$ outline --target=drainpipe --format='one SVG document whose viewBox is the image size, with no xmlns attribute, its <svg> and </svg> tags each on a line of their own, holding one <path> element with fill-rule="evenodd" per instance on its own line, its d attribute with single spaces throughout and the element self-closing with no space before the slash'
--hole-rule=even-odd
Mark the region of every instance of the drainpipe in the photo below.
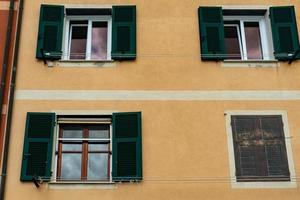
<svg viewBox="0 0 300 200">
<path fill-rule="evenodd" d="M 9 148 L 10 136 L 11 126 L 12 114 L 14 98 L 15 86 L 17 67 L 18 63 L 19 49 L 20 33 L 21 29 L 22 21 L 23 8 L 24 0 L 19 0 L 19 8 L 17 20 L 16 34 L 15 43 L 14 54 L 13 60 L 11 77 L 10 86 L 9 100 L 8 104 L 7 119 L 5 134 L 5 138 L 3 156 L 3 163 L 1 176 L 0 193 L 0 200 L 4 200 L 5 185 L 6 181 L 7 169 L 8 158 Z M 14 0 L 11 0 L 11 5 L 15 5 L 14 4 Z M 15 6 L 11 6 L 13 10 L 14 7 Z"/>
</svg>

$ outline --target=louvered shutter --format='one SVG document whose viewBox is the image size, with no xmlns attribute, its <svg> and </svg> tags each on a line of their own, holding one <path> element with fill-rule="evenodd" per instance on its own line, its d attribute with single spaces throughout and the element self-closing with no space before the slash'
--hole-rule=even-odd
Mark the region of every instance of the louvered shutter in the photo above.
<svg viewBox="0 0 300 200">
<path fill-rule="evenodd" d="M 281 116 L 265 116 L 232 116 L 232 127 L 235 157 L 236 173 L 237 181 L 272 181 L 274 180 L 289 181 L 290 177 L 288 165 L 283 127 Z"/>
<path fill-rule="evenodd" d="M 56 59 L 60 59 L 62 54 L 61 47 L 62 49 L 62 35 L 63 31 L 64 13 L 64 6 L 52 5 L 41 5 L 40 12 L 39 28 L 36 54 L 36 58 L 41 59 L 45 58 L 46 59 L 54 60 Z"/>
<path fill-rule="evenodd" d="M 201 56 L 202 60 L 223 60 L 225 57 L 225 46 L 224 25 L 223 21 L 222 8 L 220 7 L 199 7 L 198 11 L 199 25 L 200 34 Z"/>
<path fill-rule="evenodd" d="M 234 144 L 235 158 L 236 172 L 237 180 L 241 179 L 244 177 L 252 176 L 256 176 L 257 175 L 256 150 L 255 146 L 252 142 L 253 138 L 255 135 L 256 120 L 252 117 L 240 116 L 233 116 L 232 119 L 232 128 Z"/>
<path fill-rule="evenodd" d="M 276 59 L 281 60 L 288 60 L 292 58 L 294 53 L 296 52 L 299 47 L 299 43 L 297 26 L 294 8 L 293 6 L 287 6 L 283 7 L 271 7 L 270 10 L 270 15 L 272 30 L 274 50 L 274 54 Z M 296 58 L 300 59 L 300 53 Z"/>
<path fill-rule="evenodd" d="M 136 57 L 136 6 L 113 6 L 112 11 L 112 51 L 111 55 L 112 59 L 117 60 L 135 59 Z"/>
<path fill-rule="evenodd" d="M 113 150 L 112 154 L 113 160 L 113 172 L 112 170 L 113 181 L 135 181 L 142 180 L 142 142 L 141 129 L 142 131 L 141 122 L 141 112 L 134 112 L 132 113 L 113 113 Z"/>
<path fill-rule="evenodd" d="M 283 131 L 283 125 L 281 116 L 263 116 L 260 120 L 261 129 L 262 131 L 263 137 L 265 141 L 265 145 L 263 150 L 264 152 L 267 166 L 266 173 L 268 176 L 272 176 L 284 178 L 289 180 L 289 176 L 290 176 L 287 157 L 286 149 L 284 132 Z"/>
<path fill-rule="evenodd" d="M 55 121 L 55 113 L 27 113 L 27 114 L 24 143 L 22 160 L 21 181 L 31 181 L 34 176 L 40 177 L 45 181 L 49 181 L 51 176 L 52 147 L 53 141 L 53 136 Z"/>
</svg>

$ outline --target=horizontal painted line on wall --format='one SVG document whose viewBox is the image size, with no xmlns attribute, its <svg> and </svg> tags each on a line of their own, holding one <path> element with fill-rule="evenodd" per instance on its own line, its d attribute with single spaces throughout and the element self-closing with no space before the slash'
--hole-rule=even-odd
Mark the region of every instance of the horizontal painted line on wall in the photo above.
<svg viewBox="0 0 300 200">
<path fill-rule="evenodd" d="M 215 90 L 211 91 L 195 90 L 165 90 L 167 91 L 159 90 L 17 90 L 15 96 L 16 100 L 83 100 L 120 100 L 124 101 L 137 100 L 145 100 L 152 101 L 150 100 L 167 101 L 173 100 L 178 101 L 211 101 L 234 100 L 278 100 L 300 100 L 300 90 L 286 90 L 282 91 L 278 90 L 243 90 L 239 91 L 227 90 Z"/>
</svg>

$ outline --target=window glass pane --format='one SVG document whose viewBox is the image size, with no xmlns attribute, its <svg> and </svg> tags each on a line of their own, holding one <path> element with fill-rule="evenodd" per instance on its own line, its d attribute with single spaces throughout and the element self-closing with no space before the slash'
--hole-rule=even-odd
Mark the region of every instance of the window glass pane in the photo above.
<svg viewBox="0 0 300 200">
<path fill-rule="evenodd" d="M 92 29 L 92 43 L 91 58 L 94 59 L 107 59 L 107 22 L 93 22 Z"/>
<path fill-rule="evenodd" d="M 82 144 L 67 143 L 63 143 L 62 146 L 62 151 L 81 151 L 82 149 Z"/>
<path fill-rule="evenodd" d="M 107 154 L 97 154 L 89 153 L 88 158 L 88 175 L 87 179 L 90 180 L 108 180 L 108 161 L 109 155 Z"/>
<path fill-rule="evenodd" d="M 82 138 L 82 135 L 83 131 L 81 127 L 64 127 L 63 130 L 63 138 Z"/>
<path fill-rule="evenodd" d="M 245 22 L 244 25 L 245 31 L 246 47 L 247 51 L 247 55 L 248 59 L 263 59 L 262 51 L 260 34 L 259 23 L 257 22 Z"/>
<path fill-rule="evenodd" d="M 240 40 L 239 42 L 238 31 L 238 27 L 236 26 L 226 26 L 224 27 L 225 35 L 225 45 L 227 57 L 229 59 L 241 59 Z"/>
<path fill-rule="evenodd" d="M 101 139 L 100 138 L 104 139 L 109 138 L 109 125 L 101 125 L 97 126 L 90 126 L 89 129 L 89 138 L 97 138 Z"/>
<path fill-rule="evenodd" d="M 108 147 L 110 146 L 107 144 L 99 144 L 99 143 L 97 144 L 89 143 L 89 151 L 108 151 L 109 149 Z"/>
<path fill-rule="evenodd" d="M 87 26 L 79 26 L 71 25 L 71 40 L 70 55 L 70 59 L 85 59 L 87 38 Z"/>
<path fill-rule="evenodd" d="M 81 154 L 73 154 L 67 153 L 69 154 L 62 154 L 61 174 L 61 179 L 76 180 L 80 180 L 81 178 Z"/>
</svg>

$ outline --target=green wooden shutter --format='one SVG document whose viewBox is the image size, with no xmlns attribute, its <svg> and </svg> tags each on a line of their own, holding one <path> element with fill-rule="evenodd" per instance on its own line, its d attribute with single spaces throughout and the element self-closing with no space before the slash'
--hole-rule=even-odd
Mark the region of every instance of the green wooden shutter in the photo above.
<svg viewBox="0 0 300 200">
<path fill-rule="evenodd" d="M 113 172 L 112 170 L 113 181 L 135 181 L 142 180 L 142 146 L 141 129 L 142 131 L 141 122 L 141 112 L 136 112 L 132 113 L 113 113 L 113 150 L 112 154 L 113 160 Z"/>
<path fill-rule="evenodd" d="M 289 60 L 297 49 L 299 48 L 299 43 L 297 27 L 294 8 L 293 6 L 287 6 L 283 7 L 271 7 L 270 10 L 270 15 L 272 30 L 274 49 L 274 54 L 276 59 L 281 60 Z M 300 56 L 300 55 L 296 56 L 299 60 Z"/>
<path fill-rule="evenodd" d="M 199 23 L 201 52 L 201 56 L 202 60 L 223 60 L 225 57 L 225 42 L 223 17 L 222 12 L 222 8 L 220 7 L 199 7 L 198 12 Z"/>
<path fill-rule="evenodd" d="M 112 13 L 112 51 L 111 55 L 112 59 L 117 60 L 135 59 L 136 57 L 136 6 L 113 6 Z"/>
<path fill-rule="evenodd" d="M 45 58 L 46 59 L 54 60 L 56 59 L 60 59 L 62 54 L 61 47 L 62 49 L 62 35 L 63 31 L 64 13 L 64 6 L 50 5 L 41 5 L 40 12 L 40 16 L 38 36 L 36 55 L 36 58 L 41 59 Z M 44 57 L 43 55 L 42 51 L 43 53 L 44 51 Z"/>
<path fill-rule="evenodd" d="M 21 181 L 31 181 L 34 176 L 41 177 L 44 181 L 49 181 L 51 176 L 52 147 L 53 141 L 53 136 L 55 121 L 55 113 L 27 113 L 27 114 L 24 143 L 22 163 L 21 174 Z"/>
</svg>

